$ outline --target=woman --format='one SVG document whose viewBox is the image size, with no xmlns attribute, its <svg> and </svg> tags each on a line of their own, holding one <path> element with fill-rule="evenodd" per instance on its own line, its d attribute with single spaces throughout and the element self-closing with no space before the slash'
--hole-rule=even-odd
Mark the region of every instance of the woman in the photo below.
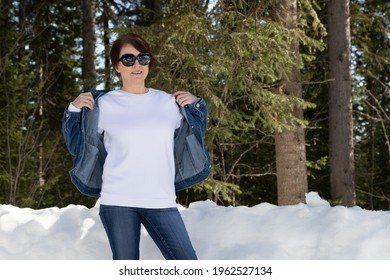
<svg viewBox="0 0 390 280">
<path fill-rule="evenodd" d="M 90 92 L 80 94 L 65 110 L 63 122 L 63 133 L 69 151 L 75 158 L 73 168 L 70 172 L 71 180 L 83 194 L 100 197 L 100 216 L 108 237 L 114 259 L 139 259 L 140 227 L 143 225 L 166 259 L 198 259 L 177 207 L 175 191 L 181 190 L 205 179 L 210 173 L 210 159 L 204 144 L 204 135 L 206 131 L 208 111 L 204 100 L 188 92 L 180 91 L 170 94 L 160 90 L 146 87 L 145 81 L 151 68 L 155 61 L 149 46 L 141 36 L 131 33 L 119 37 L 112 45 L 110 57 L 113 66 L 122 83 L 121 89 L 100 91 L 95 89 Z"/>
</svg>

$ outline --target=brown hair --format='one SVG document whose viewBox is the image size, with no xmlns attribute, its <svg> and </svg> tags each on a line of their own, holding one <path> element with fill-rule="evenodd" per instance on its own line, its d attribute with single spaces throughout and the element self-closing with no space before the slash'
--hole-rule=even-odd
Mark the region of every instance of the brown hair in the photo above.
<svg viewBox="0 0 390 280">
<path fill-rule="evenodd" d="M 110 53 L 110 57 L 113 68 L 117 75 L 120 76 L 120 74 L 116 71 L 115 67 L 117 66 L 121 49 L 124 45 L 129 44 L 136 48 L 139 52 L 144 53 L 148 53 L 151 55 L 152 59 L 150 64 L 149 65 L 149 69 L 151 69 L 155 63 L 155 59 L 152 54 L 151 51 L 149 44 L 140 36 L 134 33 L 127 33 L 118 37 L 113 43 Z"/>
</svg>

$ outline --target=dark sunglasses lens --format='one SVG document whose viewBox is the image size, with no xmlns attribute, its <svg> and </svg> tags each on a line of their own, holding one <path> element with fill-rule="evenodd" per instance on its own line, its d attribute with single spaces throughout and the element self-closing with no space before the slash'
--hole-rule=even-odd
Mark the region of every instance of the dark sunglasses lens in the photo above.
<svg viewBox="0 0 390 280">
<path fill-rule="evenodd" d="M 148 65 L 151 61 L 151 56 L 148 54 L 141 54 L 138 56 L 138 60 L 141 66 L 142 64 L 143 66 Z"/>
<path fill-rule="evenodd" d="M 133 66 L 136 60 L 136 57 L 133 55 L 123 55 L 120 60 L 124 66 Z"/>
</svg>

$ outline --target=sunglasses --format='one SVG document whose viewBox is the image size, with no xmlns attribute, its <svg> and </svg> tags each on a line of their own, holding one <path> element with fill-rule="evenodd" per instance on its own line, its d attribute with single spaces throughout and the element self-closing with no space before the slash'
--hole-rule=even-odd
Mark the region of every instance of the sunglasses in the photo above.
<svg viewBox="0 0 390 280">
<path fill-rule="evenodd" d="M 150 54 L 148 53 L 141 53 L 136 56 L 133 54 L 131 54 L 127 53 L 129 54 L 124 54 L 120 59 L 119 57 L 119 61 L 121 61 L 124 66 L 129 67 L 134 65 L 136 60 L 138 60 L 139 64 L 143 66 L 148 65 L 151 61 L 152 58 Z"/>
</svg>

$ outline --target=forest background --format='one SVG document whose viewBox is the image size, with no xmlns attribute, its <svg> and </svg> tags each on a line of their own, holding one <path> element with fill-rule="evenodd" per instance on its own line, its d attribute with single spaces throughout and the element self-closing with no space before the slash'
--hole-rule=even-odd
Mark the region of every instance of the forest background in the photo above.
<svg viewBox="0 0 390 280">
<path fill-rule="evenodd" d="M 159 63 L 150 74 L 147 85 L 167 91 L 186 90 L 205 98 L 209 108 L 209 126 L 205 140 L 212 159 L 212 173 L 208 179 L 194 187 L 178 193 L 178 202 L 184 206 L 195 200 L 210 199 L 221 205 L 254 205 L 264 202 L 282 205 L 304 202 L 304 193 L 315 191 L 333 204 L 385 210 L 390 209 L 390 63 L 389 1 L 385 0 L 268 0 L 260 1 L 238 0 L 177 0 L 100 1 L 40 0 L 0 0 L 0 203 L 32 208 L 61 207 L 71 204 L 95 205 L 96 199 L 82 196 L 72 184 L 68 175 L 73 160 L 66 149 L 61 130 L 62 111 L 79 93 L 94 88 L 115 88 L 120 85 L 111 68 L 108 56 L 110 44 L 119 33 L 130 31 L 138 33 L 148 40 Z"/>
</svg>

